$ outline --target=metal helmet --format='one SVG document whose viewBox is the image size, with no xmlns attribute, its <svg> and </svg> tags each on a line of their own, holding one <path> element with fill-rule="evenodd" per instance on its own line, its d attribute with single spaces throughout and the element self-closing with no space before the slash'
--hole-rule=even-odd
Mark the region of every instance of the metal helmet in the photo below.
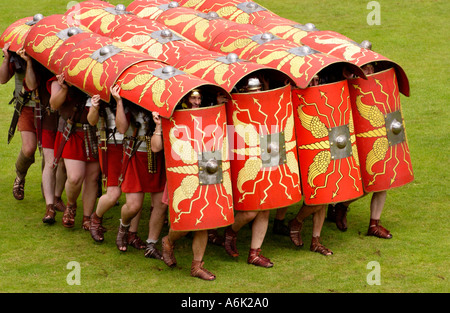
<svg viewBox="0 0 450 313">
<path fill-rule="evenodd" d="M 261 83 L 259 79 L 255 77 L 252 77 L 248 79 L 247 87 L 246 85 L 245 89 L 248 91 L 253 91 L 260 90 L 262 87 Z"/>
</svg>

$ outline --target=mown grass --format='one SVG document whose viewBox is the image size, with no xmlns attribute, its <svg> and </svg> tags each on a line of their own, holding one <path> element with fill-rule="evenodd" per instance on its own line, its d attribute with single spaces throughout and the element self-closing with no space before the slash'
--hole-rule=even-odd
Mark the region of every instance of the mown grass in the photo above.
<svg viewBox="0 0 450 313">
<path fill-rule="evenodd" d="M 381 25 L 371 26 L 366 24 L 367 1 L 262 0 L 258 2 L 282 16 L 304 23 L 312 21 L 319 29 L 337 31 L 358 42 L 367 39 L 373 42 L 373 49 L 403 66 L 410 80 L 411 97 L 401 97 L 415 177 L 411 184 L 389 191 L 386 206 L 382 216 L 383 223 L 395 235 L 390 241 L 365 236 L 369 219 L 369 197 L 363 198 L 353 204 L 349 213 L 349 231 L 340 233 L 333 224 L 326 221 L 322 233 L 322 241 L 335 252 L 329 258 L 308 251 L 311 232 L 311 219 L 307 219 L 303 233 L 306 247 L 296 250 L 287 237 L 272 235 L 270 226 L 263 247 L 264 254 L 276 263 L 272 270 L 246 265 L 246 257 L 250 241 L 250 230 L 246 226 L 239 234 L 238 247 L 241 253 L 238 260 L 230 259 L 222 248 L 209 245 L 205 257 L 206 267 L 218 276 L 215 282 L 207 282 L 189 277 L 192 254 L 190 237 L 182 239 L 176 246 L 177 268 L 170 269 L 160 261 L 145 259 L 142 252 L 131 249 L 126 253 L 119 253 L 115 246 L 120 206 L 111 209 L 104 218 L 107 230 L 104 244 L 95 244 L 88 233 L 81 229 L 81 209 L 76 219 L 76 228 L 68 230 L 61 226 L 61 212 L 57 216 L 57 223 L 50 227 L 40 222 L 46 207 L 40 191 L 40 155 L 36 153 L 36 164 L 32 166 L 27 177 L 26 196 L 23 201 L 15 201 L 11 192 L 14 176 L 14 163 L 20 148 L 20 133 L 7 145 L 7 132 L 13 108 L 7 105 L 13 89 L 12 82 L 0 87 L 0 161 L 0 235 L 0 292 L 129 292 L 160 293 L 183 292 L 231 293 L 273 292 L 278 293 L 387 292 L 440 293 L 449 291 L 449 217 L 448 212 L 450 196 L 447 186 L 449 174 L 449 87 L 448 35 L 444 30 L 449 26 L 450 6 L 449 1 L 381 1 Z M 17 19 L 37 13 L 48 15 L 64 12 L 67 1 L 57 0 L 28 1 L 18 0 L 0 6 L 0 32 Z M 81 266 L 81 285 L 67 285 L 66 278 L 71 270 L 66 268 L 69 261 L 78 261 Z M 378 261 L 381 267 L 381 285 L 368 285 L 366 278 L 370 271 L 366 266 L 371 261 Z M 150 199 L 146 198 L 139 231 L 143 238 L 147 236 Z M 301 204 L 289 208 L 287 219 L 293 218 Z M 127 5 L 132 1 L 122 1 Z"/>
</svg>

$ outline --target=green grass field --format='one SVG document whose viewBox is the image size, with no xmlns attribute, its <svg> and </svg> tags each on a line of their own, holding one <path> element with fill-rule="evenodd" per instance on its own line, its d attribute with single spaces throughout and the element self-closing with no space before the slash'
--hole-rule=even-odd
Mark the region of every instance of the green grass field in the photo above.
<svg viewBox="0 0 450 313">
<path fill-rule="evenodd" d="M 299 0 L 259 0 L 260 4 L 282 16 L 302 23 L 313 22 L 320 30 L 331 30 L 341 33 L 358 42 L 367 39 L 373 43 L 373 49 L 401 65 L 409 76 L 412 96 L 401 98 L 415 178 L 412 183 L 388 192 L 387 202 L 382 217 L 383 225 L 393 233 L 393 240 L 384 240 L 366 236 L 369 219 L 369 197 L 361 199 L 353 204 L 349 213 L 349 230 L 344 233 L 338 231 L 335 225 L 326 221 L 322 233 L 322 242 L 334 252 L 334 256 L 326 257 L 309 251 L 312 222 L 309 217 L 302 232 L 306 247 L 296 250 L 288 238 L 272 234 L 270 225 L 263 247 L 263 253 L 275 263 L 272 269 L 258 268 L 245 263 L 250 241 L 250 231 L 247 226 L 239 233 L 238 246 L 242 256 L 237 260 L 231 259 L 221 247 L 208 245 L 204 265 L 218 277 L 214 282 L 206 282 L 190 277 L 189 272 L 192 258 L 191 239 L 185 238 L 178 243 L 175 251 L 178 262 L 177 268 L 170 269 L 161 261 L 144 258 L 143 252 L 132 249 L 121 254 L 114 246 L 121 206 L 112 208 L 105 216 L 104 224 L 108 231 L 103 244 L 94 243 L 89 233 L 81 229 L 82 210 L 79 208 L 75 229 L 65 229 L 61 223 L 62 213 L 57 213 L 57 223 L 52 226 L 44 225 L 41 220 L 45 211 L 45 203 L 40 190 L 40 170 L 41 156 L 36 152 L 36 162 L 30 169 L 25 189 L 26 195 L 23 201 L 16 201 L 12 195 L 12 186 L 15 175 L 14 163 L 20 148 L 20 136 L 18 132 L 11 144 L 7 145 L 7 134 L 13 107 L 7 104 L 11 97 L 14 82 L 0 86 L 0 178 L 0 292 L 53 293 L 91 292 L 196 293 L 305 293 L 446 293 L 450 291 L 449 232 L 449 211 L 450 193 L 446 185 L 449 179 L 450 131 L 449 118 L 449 44 L 450 2 L 443 0 L 380 0 L 381 24 L 370 26 L 366 23 L 368 1 L 331 0 L 327 1 Z M 41 13 L 47 15 L 65 13 L 67 0 L 45 0 L 39 1 L 17 0 L 3 3 L 0 9 L 0 32 L 19 18 Z M 79 262 L 81 269 L 81 285 L 69 285 L 66 280 L 72 269 L 66 267 L 70 261 Z M 380 263 L 380 285 L 371 285 L 366 282 L 371 269 L 366 267 L 371 260 Z M 150 199 L 146 198 L 139 231 L 143 239 L 147 237 Z M 299 204 L 289 208 L 287 220 L 292 219 L 299 208 Z M 132 0 L 111 2 L 129 4 Z"/>
</svg>

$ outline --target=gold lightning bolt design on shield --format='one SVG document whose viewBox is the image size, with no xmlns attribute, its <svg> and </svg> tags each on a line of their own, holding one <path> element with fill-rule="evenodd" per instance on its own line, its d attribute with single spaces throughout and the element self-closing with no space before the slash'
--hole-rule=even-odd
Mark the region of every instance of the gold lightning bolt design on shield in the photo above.
<svg viewBox="0 0 450 313">
<path fill-rule="evenodd" d="M 191 113 L 191 118 L 194 124 L 194 133 L 202 135 L 202 138 L 196 139 L 192 137 L 191 130 L 185 125 L 179 125 L 171 118 L 173 125 L 169 132 L 169 140 L 171 144 L 172 153 L 176 154 L 185 165 L 181 166 L 167 168 L 167 171 L 179 174 L 186 175 L 183 179 L 179 187 L 175 189 L 173 196 L 172 205 L 173 209 L 176 214 L 174 222 L 179 222 L 183 215 L 187 215 L 192 213 L 197 201 L 202 199 L 206 202 L 203 207 L 199 210 L 201 216 L 196 219 L 196 224 L 200 224 L 204 216 L 203 211 L 209 206 L 209 201 L 207 196 L 211 191 L 208 185 L 202 187 L 199 180 L 198 155 L 193 146 L 197 146 L 198 152 L 205 148 L 204 142 L 205 142 L 206 133 L 201 129 L 199 120 L 201 117 Z M 223 181 L 219 187 L 214 187 L 218 198 L 226 192 L 227 198 L 231 197 L 232 192 L 231 183 L 231 179 L 229 174 L 230 164 L 228 159 L 224 159 L 222 163 Z M 228 144 L 225 135 L 222 142 L 222 156 L 226 156 Z M 180 202 L 191 199 L 188 209 L 184 210 L 180 208 Z M 215 121 L 215 130 L 219 130 L 220 127 L 226 127 L 226 122 L 219 125 L 218 116 Z M 226 220 L 226 216 L 223 211 L 227 208 L 220 207 L 223 216 Z M 180 139 L 175 136 L 181 132 L 184 139 Z M 232 208 L 232 203 L 228 202 L 228 208 Z M 213 134 L 214 140 L 221 140 Z M 200 189 L 196 198 L 192 199 L 199 189 Z"/>
<path fill-rule="evenodd" d="M 74 13 L 72 17 L 76 20 L 82 20 L 93 17 L 94 19 L 87 25 L 86 26 L 90 29 L 92 25 L 96 22 L 100 20 L 100 30 L 104 33 L 106 34 L 110 32 L 109 25 L 115 21 L 115 15 L 108 12 L 102 8 L 100 9 L 91 9 L 86 11 L 82 13 Z"/>
<path fill-rule="evenodd" d="M 263 170 L 263 163 L 261 158 L 260 135 L 255 127 L 266 128 L 268 117 L 264 112 L 258 100 L 254 97 L 253 104 L 257 107 L 256 111 L 260 113 L 264 116 L 265 123 L 253 120 L 251 112 L 247 109 L 241 109 L 236 101 L 233 102 L 236 109 L 233 113 L 232 117 L 235 130 L 238 135 L 246 144 L 246 148 L 232 149 L 236 154 L 248 157 L 244 164 L 243 168 L 239 170 L 236 185 L 238 190 L 241 195 L 238 201 L 242 203 L 248 195 L 254 195 L 260 182 L 265 181 L 269 182 L 268 186 L 262 191 L 263 195 L 259 203 L 264 204 L 268 196 L 269 191 L 274 184 L 271 178 L 271 174 L 272 170 Z M 298 164 L 294 154 L 290 151 L 296 147 L 296 143 L 294 135 L 294 122 L 292 110 L 289 115 L 289 109 L 292 105 L 290 103 L 285 106 L 282 105 L 284 97 L 282 95 L 277 103 L 278 107 L 275 114 L 278 125 L 282 125 L 285 119 L 287 124 L 283 130 L 278 129 L 278 131 L 283 131 L 285 137 L 286 163 L 278 166 L 276 170 L 280 172 L 280 178 L 279 185 L 284 186 L 285 194 L 288 199 L 292 198 L 287 187 L 282 181 L 282 177 L 289 177 L 293 183 L 293 175 L 299 175 Z M 279 112 L 286 106 L 286 113 L 282 115 L 282 121 L 278 120 Z M 239 119 L 239 114 L 244 114 L 250 122 L 246 123 Z M 252 186 L 248 186 L 244 189 L 244 184 L 253 180 Z M 286 168 L 290 170 L 290 174 L 286 173 Z M 260 173 L 262 173 L 259 179 L 255 181 Z"/>
<path fill-rule="evenodd" d="M 187 23 L 179 33 L 184 34 L 187 32 L 192 32 L 191 28 L 194 27 L 194 35 L 196 39 L 200 42 L 205 42 L 208 38 L 205 34 L 209 27 L 209 21 L 198 16 L 194 14 L 182 14 L 184 15 L 177 16 L 173 18 L 168 18 L 163 21 L 166 26 L 172 27 L 177 25 L 181 23 Z"/>
<path fill-rule="evenodd" d="M 301 44 L 301 40 L 308 35 L 308 32 L 292 26 L 288 25 L 278 25 L 273 27 L 267 30 L 274 35 L 280 36 L 283 39 L 289 39 L 298 44 Z"/>
<path fill-rule="evenodd" d="M 298 149 L 321 150 L 313 158 L 313 160 L 308 169 L 307 178 L 307 183 L 314 191 L 310 198 L 315 198 L 319 190 L 325 188 L 328 184 L 328 180 L 331 175 L 336 172 L 340 175 L 335 184 L 336 189 L 333 191 L 332 198 L 338 195 L 340 188 L 339 184 L 344 176 L 341 171 L 342 159 L 332 161 L 329 138 L 329 130 L 326 124 L 320 120 L 320 116 L 324 116 L 330 124 L 329 117 L 323 114 L 318 110 L 317 103 L 307 103 L 303 97 L 299 95 L 299 98 L 305 103 L 298 107 L 297 113 L 302 126 L 311 133 L 314 138 L 323 140 L 313 143 L 299 146 Z M 345 121 L 345 115 L 349 114 L 350 118 L 349 123 L 349 131 L 351 135 L 354 131 L 353 119 L 348 109 L 342 112 L 340 108 L 349 101 L 342 97 L 343 91 L 341 93 L 341 101 L 337 107 L 339 114 L 339 121 Z M 316 178 L 328 172 L 329 164 L 333 162 L 333 170 L 326 175 L 324 184 L 318 187 L 315 182 Z M 335 126 L 336 124 L 334 117 L 335 106 L 328 105 L 328 98 L 325 92 L 320 91 L 321 98 L 325 98 L 325 106 L 330 108 L 332 113 L 331 118 Z M 352 154 L 357 158 L 356 138 L 353 134 L 349 137 L 352 145 Z M 305 107 L 312 106 L 316 108 L 317 115 L 310 115 L 305 112 Z M 360 190 L 356 185 L 356 180 L 351 174 L 351 170 L 349 170 L 349 176 L 353 179 L 356 190 Z M 355 167 L 355 165 L 350 166 L 347 160 L 350 169 Z M 355 159 L 356 163 L 360 162 Z"/>
<path fill-rule="evenodd" d="M 187 73 L 195 75 L 198 75 L 198 71 L 201 71 L 202 75 L 199 77 L 203 79 L 211 72 L 215 73 L 214 74 L 214 81 L 219 85 L 223 85 L 228 82 L 228 86 L 230 83 L 229 79 L 224 77 L 227 72 L 228 74 L 229 65 L 225 64 L 225 63 L 214 60 L 201 60 L 196 62 L 195 62 L 190 66 L 183 67 L 182 70 Z"/>
</svg>

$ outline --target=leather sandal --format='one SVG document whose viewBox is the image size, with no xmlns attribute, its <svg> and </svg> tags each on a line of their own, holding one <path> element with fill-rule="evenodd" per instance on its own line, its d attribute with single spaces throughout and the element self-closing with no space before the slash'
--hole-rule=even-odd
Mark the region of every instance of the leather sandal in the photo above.
<svg viewBox="0 0 450 313">
<path fill-rule="evenodd" d="M 224 246 L 224 238 L 218 234 L 217 230 L 215 229 L 209 229 L 208 232 L 208 243 L 210 243 L 219 246 Z"/>
<path fill-rule="evenodd" d="M 269 268 L 273 267 L 273 263 L 268 258 L 264 257 L 261 253 L 261 249 L 259 248 L 257 249 L 250 249 L 249 251 L 249 255 L 247 261 L 248 264 L 252 264 L 253 265 L 262 267 Z"/>
<path fill-rule="evenodd" d="M 162 238 L 162 255 L 164 263 L 168 266 L 172 268 L 176 266 L 177 262 L 174 255 L 174 244 L 170 243 L 168 236 L 166 236 Z"/>
<path fill-rule="evenodd" d="M 204 262 L 202 261 L 197 261 L 193 260 L 192 262 L 191 269 L 191 273 L 190 271 L 191 276 L 200 278 L 201 279 L 210 281 L 215 280 L 216 276 L 204 268 L 203 269 Z"/>
<path fill-rule="evenodd" d="M 385 229 L 380 223 L 380 220 L 376 220 L 372 219 L 370 220 L 370 224 L 367 235 L 370 236 L 374 236 L 380 238 L 387 239 L 391 239 L 392 237 L 392 235 L 389 230 Z"/>
<path fill-rule="evenodd" d="M 292 219 L 288 224 L 289 228 L 289 237 L 296 247 L 303 247 L 304 244 L 301 236 L 301 232 L 303 224 L 303 223 L 297 220 L 297 218 Z"/>
<path fill-rule="evenodd" d="M 60 212 L 64 212 L 66 208 L 66 206 L 61 198 L 62 197 L 55 197 L 55 202 L 54 207 L 55 205 L 55 210 Z"/>
<path fill-rule="evenodd" d="M 75 218 L 76 214 L 76 210 L 77 208 L 76 204 L 67 204 L 66 209 L 64 212 L 62 219 L 63 226 L 67 228 L 71 228 L 74 227 Z"/>
<path fill-rule="evenodd" d="M 23 200 L 24 198 L 24 190 L 25 178 L 21 180 L 19 177 L 16 177 L 14 181 L 13 188 L 13 195 L 15 199 L 19 200 Z"/>
<path fill-rule="evenodd" d="M 320 237 L 314 237 L 313 235 L 310 248 L 310 251 L 319 253 L 326 256 L 331 255 L 334 253 L 320 243 Z"/>
<path fill-rule="evenodd" d="M 224 244 L 225 250 L 227 254 L 233 257 L 238 257 L 239 255 L 236 245 L 237 237 L 237 233 L 232 230 L 231 226 L 228 226 L 225 230 L 225 240 Z"/>
<path fill-rule="evenodd" d="M 55 223 L 55 217 L 56 213 L 53 204 L 49 204 L 47 205 L 46 206 L 46 212 L 44 218 L 42 219 L 43 223 L 51 224 Z"/>
<path fill-rule="evenodd" d="M 120 221 L 120 223 L 117 236 L 116 239 L 116 245 L 119 250 L 120 251 L 124 252 L 127 251 L 128 231 L 128 230 L 130 226 L 124 226 Z"/>
<path fill-rule="evenodd" d="M 87 216 L 83 215 L 82 226 L 83 229 L 87 231 L 91 230 L 90 229 L 90 224 L 91 224 L 90 220 L 90 216 Z"/>
<path fill-rule="evenodd" d="M 337 203 L 334 208 L 335 210 L 335 220 L 337 228 L 341 231 L 346 231 L 347 229 L 347 218 L 346 218 L 348 210 L 348 206 L 347 208 L 343 203 Z"/>
<path fill-rule="evenodd" d="M 97 212 L 93 212 L 90 218 L 90 225 L 89 229 L 91 236 L 95 242 L 103 242 L 104 238 L 103 234 L 104 234 L 102 223 L 103 217 L 99 217 L 96 213 Z"/>
<path fill-rule="evenodd" d="M 128 232 L 128 235 L 127 244 L 138 250 L 142 250 L 146 248 L 146 243 L 142 241 L 140 237 L 137 234 L 137 232 Z"/>
<path fill-rule="evenodd" d="M 147 243 L 144 256 L 148 258 L 152 258 L 160 260 L 164 259 L 161 253 L 156 247 L 156 243 L 152 242 L 151 243 Z"/>
</svg>

